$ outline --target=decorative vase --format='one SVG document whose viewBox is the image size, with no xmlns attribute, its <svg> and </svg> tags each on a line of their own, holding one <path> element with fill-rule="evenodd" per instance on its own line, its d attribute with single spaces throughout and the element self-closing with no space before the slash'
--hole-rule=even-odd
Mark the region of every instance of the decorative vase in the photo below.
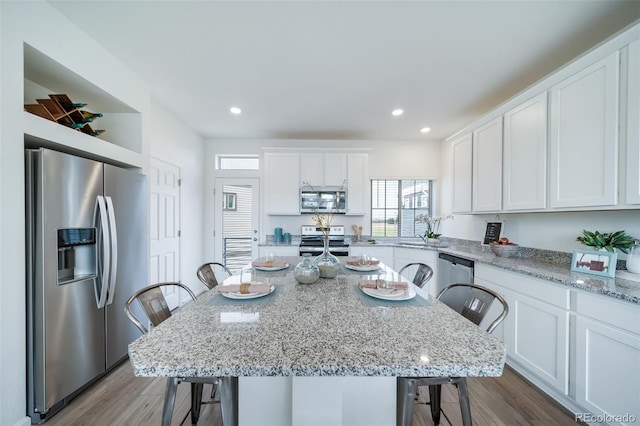
<svg viewBox="0 0 640 426">
<path fill-rule="evenodd" d="M 308 253 L 303 254 L 303 259 L 295 268 L 294 273 L 294 277 L 298 283 L 303 284 L 310 284 L 315 283 L 319 279 L 320 275 L 320 270 L 316 265 L 312 263 L 311 259 L 311 255 Z"/>
<path fill-rule="evenodd" d="M 640 245 L 637 243 L 629 249 L 627 256 L 626 263 L 626 267 L 629 272 L 637 274 L 640 274 Z"/>
<path fill-rule="evenodd" d="M 427 238 L 427 240 L 428 244 L 435 245 L 437 245 L 440 241 L 440 239 L 438 238 Z"/>
<path fill-rule="evenodd" d="M 320 278 L 335 278 L 340 270 L 340 262 L 336 256 L 332 255 L 329 251 L 329 241 L 328 236 L 325 236 L 324 241 L 324 248 L 322 254 L 321 254 L 313 260 L 313 264 L 317 266 L 320 272 Z"/>
</svg>

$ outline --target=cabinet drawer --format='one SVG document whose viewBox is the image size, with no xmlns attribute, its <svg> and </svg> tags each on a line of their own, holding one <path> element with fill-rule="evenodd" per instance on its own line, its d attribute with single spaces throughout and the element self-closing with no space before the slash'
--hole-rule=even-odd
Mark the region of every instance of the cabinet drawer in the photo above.
<svg viewBox="0 0 640 426">
<path fill-rule="evenodd" d="M 542 301 L 566 309 L 570 309 L 570 290 L 568 287 L 559 285 L 540 279 L 527 276 L 523 274 L 507 271 L 492 267 L 476 263 L 474 274 L 478 278 L 483 279 Z"/>
<path fill-rule="evenodd" d="M 628 331 L 636 334 L 640 334 L 640 305 L 622 301 L 612 300 L 611 298 L 594 294 L 590 294 L 582 291 L 576 291 L 576 313 L 581 314 Z"/>
</svg>

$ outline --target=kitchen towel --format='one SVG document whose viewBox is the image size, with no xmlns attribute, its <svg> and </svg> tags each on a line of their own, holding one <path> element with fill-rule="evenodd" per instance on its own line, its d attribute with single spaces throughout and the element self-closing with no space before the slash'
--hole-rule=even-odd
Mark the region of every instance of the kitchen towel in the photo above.
<svg viewBox="0 0 640 426">
<path fill-rule="evenodd" d="M 221 293 L 226 292 L 246 294 L 253 293 L 269 293 L 271 290 L 271 284 L 254 283 L 256 284 L 247 283 L 242 284 L 238 284 L 220 285 L 215 287 L 216 291 Z"/>
</svg>

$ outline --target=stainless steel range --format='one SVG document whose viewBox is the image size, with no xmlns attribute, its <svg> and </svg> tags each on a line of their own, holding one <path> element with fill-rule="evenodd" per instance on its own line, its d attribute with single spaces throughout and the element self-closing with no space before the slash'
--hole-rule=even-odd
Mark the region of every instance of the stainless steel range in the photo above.
<svg viewBox="0 0 640 426">
<path fill-rule="evenodd" d="M 322 253 L 324 245 L 323 238 L 323 233 L 319 227 L 308 225 L 303 225 L 301 231 L 301 241 L 299 249 L 299 254 L 302 255 L 309 252 L 312 256 L 316 256 Z M 330 254 L 331 253 L 336 256 L 348 256 L 349 252 L 349 244 L 345 242 L 345 232 L 343 225 L 330 226 L 329 237 Z"/>
</svg>

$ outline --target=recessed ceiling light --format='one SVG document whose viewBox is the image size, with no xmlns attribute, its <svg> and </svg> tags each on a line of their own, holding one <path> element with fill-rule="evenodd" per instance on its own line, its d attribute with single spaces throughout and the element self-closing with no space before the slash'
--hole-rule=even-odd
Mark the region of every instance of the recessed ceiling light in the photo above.
<svg viewBox="0 0 640 426">
<path fill-rule="evenodd" d="M 431 132 L 429 131 L 432 130 L 428 127 L 425 127 L 421 129 L 420 132 L 424 134 L 425 133 Z"/>
<path fill-rule="evenodd" d="M 396 109 L 392 111 L 392 115 L 395 116 L 399 116 L 403 114 L 404 112 L 404 110 L 402 109 Z"/>
<path fill-rule="evenodd" d="M 237 115 L 242 113 L 242 110 L 240 108 L 236 107 L 231 107 L 230 110 L 231 113 Z"/>
</svg>

